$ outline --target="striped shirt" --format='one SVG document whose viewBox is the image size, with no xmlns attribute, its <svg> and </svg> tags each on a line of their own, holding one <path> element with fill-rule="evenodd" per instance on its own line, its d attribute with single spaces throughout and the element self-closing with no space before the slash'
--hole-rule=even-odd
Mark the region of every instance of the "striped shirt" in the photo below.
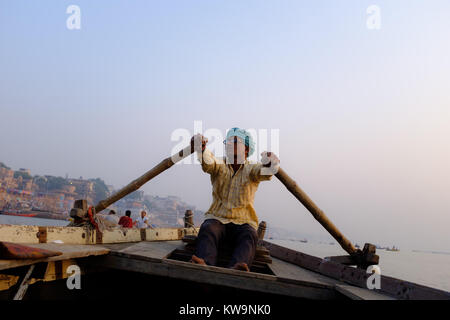
<svg viewBox="0 0 450 320">
<path fill-rule="evenodd" d="M 247 223 L 257 230 L 258 226 L 258 219 L 253 205 L 255 193 L 260 182 L 266 180 L 271 180 L 272 175 L 261 175 L 261 168 L 264 166 L 260 163 L 253 164 L 246 161 L 235 173 L 231 164 L 226 164 L 224 160 L 215 158 L 211 151 L 205 149 L 203 153 L 199 152 L 197 154 L 198 158 L 201 163 L 203 171 L 210 174 L 212 186 L 212 193 L 213 201 L 210 207 L 205 214 L 205 219 L 216 219 L 223 223 L 228 223 L 243 224 Z"/>
</svg>

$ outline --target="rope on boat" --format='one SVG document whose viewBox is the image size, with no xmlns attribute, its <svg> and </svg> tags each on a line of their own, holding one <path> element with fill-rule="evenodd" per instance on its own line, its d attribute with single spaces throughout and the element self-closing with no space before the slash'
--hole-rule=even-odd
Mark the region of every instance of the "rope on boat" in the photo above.
<svg viewBox="0 0 450 320">
<path fill-rule="evenodd" d="M 198 234 L 198 231 L 196 229 L 194 224 L 189 222 L 185 220 L 185 224 L 188 225 L 188 228 L 192 228 L 193 229 L 195 234 Z"/>
<path fill-rule="evenodd" d="M 99 226 L 98 225 L 93 216 L 93 213 L 92 212 L 94 207 L 92 206 L 91 205 L 88 209 L 88 215 L 90 223 L 94 226 L 98 233 L 99 232 L 100 232 Z"/>
</svg>

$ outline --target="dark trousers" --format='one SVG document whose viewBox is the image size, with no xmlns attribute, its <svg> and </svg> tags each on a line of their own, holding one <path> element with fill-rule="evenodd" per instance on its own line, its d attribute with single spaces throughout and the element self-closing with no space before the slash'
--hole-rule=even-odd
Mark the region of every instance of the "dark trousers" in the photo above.
<svg viewBox="0 0 450 320">
<path fill-rule="evenodd" d="M 217 263 L 217 258 L 219 247 L 225 244 L 232 248 L 232 257 L 227 267 L 232 267 L 239 262 L 243 262 L 250 266 L 255 255 L 258 238 L 256 230 L 248 224 L 239 225 L 232 223 L 228 223 L 224 224 L 215 219 L 207 219 L 202 224 L 197 239 L 195 255 L 200 258 L 204 259 L 207 264 L 215 266 Z"/>
</svg>

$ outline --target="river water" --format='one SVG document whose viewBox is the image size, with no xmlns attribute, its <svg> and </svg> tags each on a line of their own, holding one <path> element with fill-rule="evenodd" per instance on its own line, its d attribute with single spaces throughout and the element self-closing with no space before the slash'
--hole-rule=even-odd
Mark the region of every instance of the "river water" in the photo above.
<svg viewBox="0 0 450 320">
<path fill-rule="evenodd" d="M 450 253 L 443 253 L 421 252 L 402 250 L 398 252 L 391 252 L 383 250 L 377 250 L 377 253 L 380 257 L 380 264 L 381 274 L 420 284 L 448 291 L 450 291 Z M 285 240 L 271 240 L 269 241 L 304 253 L 323 258 L 327 256 L 344 255 L 345 253 L 339 246 L 313 242 L 303 243 L 297 241 Z M 43 226 L 66 226 L 70 221 L 58 220 L 0 215 L 0 224 L 32 225 Z"/>
<path fill-rule="evenodd" d="M 36 218 L 28 217 L 24 217 L 4 215 L 0 215 L 0 224 L 26 225 L 47 226 L 65 226 L 69 224 L 69 221 L 65 220 L 49 219 Z"/>
</svg>

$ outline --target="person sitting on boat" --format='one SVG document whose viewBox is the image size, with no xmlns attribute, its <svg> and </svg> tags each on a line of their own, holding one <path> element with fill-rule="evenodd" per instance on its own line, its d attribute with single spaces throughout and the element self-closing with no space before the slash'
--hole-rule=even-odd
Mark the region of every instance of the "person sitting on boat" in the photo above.
<svg viewBox="0 0 450 320">
<path fill-rule="evenodd" d="M 137 228 L 141 229 L 146 228 L 154 228 L 150 225 L 149 218 L 147 215 L 146 211 L 141 211 L 141 216 L 137 219 L 136 224 Z"/>
<path fill-rule="evenodd" d="M 118 224 L 120 219 L 119 218 L 116 214 L 115 210 L 110 210 L 108 214 L 105 218 L 109 221 L 114 222 L 116 224 Z"/>
<path fill-rule="evenodd" d="M 99 228 L 99 230 L 103 232 L 103 230 L 113 228 L 118 226 L 119 218 L 114 216 L 116 215 L 115 214 L 111 214 L 111 211 L 115 213 L 112 209 L 109 214 L 97 213 L 95 216 L 95 220 Z M 113 218 L 117 218 L 117 220 L 115 219 Z"/>
<path fill-rule="evenodd" d="M 122 216 L 119 221 L 119 225 L 125 228 L 133 228 L 133 222 L 131 217 L 131 211 L 129 210 L 127 210 L 125 214 L 125 216 Z"/>
<path fill-rule="evenodd" d="M 233 250 L 232 256 L 228 266 L 235 269 L 248 271 L 255 255 L 258 238 L 257 233 L 258 219 L 253 205 L 255 193 L 260 182 L 270 180 L 277 170 L 279 165 L 279 160 L 276 155 L 270 152 L 261 153 L 263 163 L 251 164 L 247 159 L 254 151 L 254 143 L 251 134 L 244 129 L 234 128 L 228 131 L 225 143 L 226 158 L 222 160 L 216 159 L 210 150 L 206 148 L 207 139 L 201 135 L 194 135 L 191 140 L 191 147 L 196 151 L 203 171 L 211 175 L 213 203 L 205 214 L 205 220 L 202 224 L 198 235 L 195 253 L 192 255 L 191 262 L 202 265 L 216 265 L 219 245 L 224 241 L 232 246 Z"/>
</svg>

